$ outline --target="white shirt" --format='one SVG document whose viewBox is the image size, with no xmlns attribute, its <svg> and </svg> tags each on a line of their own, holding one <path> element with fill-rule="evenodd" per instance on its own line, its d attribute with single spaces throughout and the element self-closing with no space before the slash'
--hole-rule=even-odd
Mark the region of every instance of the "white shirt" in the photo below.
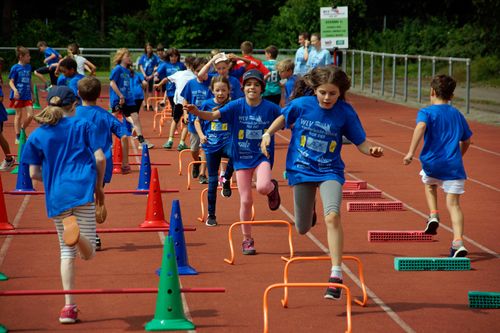
<svg viewBox="0 0 500 333">
<path fill-rule="evenodd" d="M 182 104 L 184 100 L 184 99 L 181 95 L 181 93 L 188 81 L 192 79 L 196 78 L 196 76 L 192 71 L 188 69 L 188 70 L 179 71 L 170 76 L 166 78 L 171 82 L 175 83 L 176 87 L 176 89 L 174 95 L 174 103 L 178 104 Z"/>
<path fill-rule="evenodd" d="M 74 55 L 74 60 L 76 61 L 77 65 L 77 72 L 82 75 L 85 75 L 85 66 L 86 58 L 82 56 L 78 55 Z"/>
</svg>

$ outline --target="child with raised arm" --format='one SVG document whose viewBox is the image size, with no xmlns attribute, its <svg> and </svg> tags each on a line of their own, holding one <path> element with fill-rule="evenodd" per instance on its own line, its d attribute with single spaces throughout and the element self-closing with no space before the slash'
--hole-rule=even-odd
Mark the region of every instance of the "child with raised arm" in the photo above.
<svg viewBox="0 0 500 333">
<path fill-rule="evenodd" d="M 202 119 L 211 121 L 219 119 L 224 123 L 228 123 L 231 129 L 232 148 L 231 152 L 240 196 L 240 221 L 250 221 L 252 216 L 251 212 L 253 203 L 252 190 L 252 175 L 256 174 L 256 188 L 258 193 L 267 196 L 269 208 L 276 211 L 280 205 L 280 198 L 277 181 L 271 178 L 271 170 L 274 158 L 274 140 L 270 140 L 270 154 L 266 157 L 260 150 L 260 141 L 263 133 L 280 114 L 280 107 L 262 98 L 262 94 L 265 88 L 265 82 L 262 73 L 257 70 L 249 70 L 242 77 L 245 97 L 228 103 L 218 110 L 212 112 L 200 111 L 193 105 L 186 105 L 185 109 Z M 242 227 L 243 238 L 242 249 L 244 255 L 255 255 L 256 251 L 253 238 L 251 236 L 251 226 L 245 223 Z"/>
<path fill-rule="evenodd" d="M 18 45 L 16 52 L 18 63 L 13 66 L 12 67 L 9 74 L 9 85 L 11 89 L 10 96 L 10 107 L 15 109 L 14 127 L 16 136 L 15 144 L 19 143 L 20 132 L 22 128 L 26 131 L 33 118 L 33 108 L 32 83 L 31 78 L 32 68 L 30 64 L 30 54 L 28 49 Z"/>
<path fill-rule="evenodd" d="M 225 123 L 218 120 L 210 121 L 201 120 L 197 118 L 195 121 L 195 127 L 200 138 L 206 157 L 208 173 L 208 217 L 205 223 L 208 226 L 217 226 L 216 213 L 216 204 L 218 180 L 218 172 L 222 158 L 229 158 L 226 169 L 222 177 L 222 189 L 221 194 L 225 197 L 230 197 L 232 193 L 230 184 L 230 180 L 234 170 L 231 155 L 231 129 L 228 123 Z M 230 88 L 229 78 L 222 76 L 214 76 L 210 82 L 210 89 L 215 98 L 205 100 L 200 109 L 202 111 L 216 111 L 230 101 Z"/>
<path fill-rule="evenodd" d="M 353 107 L 345 101 L 345 95 L 350 86 L 350 80 L 343 71 L 329 67 L 317 67 L 300 79 L 314 91 L 314 96 L 305 96 L 293 99 L 283 110 L 282 115 L 275 120 L 262 137 L 261 150 L 266 156 L 274 133 L 284 127 L 291 128 L 292 134 L 286 160 L 286 167 L 289 184 L 293 187 L 296 230 L 301 234 L 306 234 L 316 222 L 315 199 L 317 188 L 319 188 L 324 210 L 323 214 L 327 231 L 328 246 L 332 265 L 329 282 L 342 283 L 342 273 L 341 269 L 343 248 L 343 231 L 340 214 L 342 194 L 342 186 L 345 181 L 344 174 L 344 163 L 341 158 L 342 136 L 346 136 L 355 144 L 361 153 L 377 158 L 383 155 L 382 148 L 370 145 L 366 140 L 365 132 Z M 324 297 L 331 299 L 341 299 L 341 288 L 328 287 Z"/>
<path fill-rule="evenodd" d="M 125 48 L 120 48 L 117 52 L 113 60 L 116 65 L 112 70 L 110 74 L 110 105 L 113 113 L 121 112 L 126 119 L 132 124 L 137 134 L 138 140 L 140 144 L 138 149 L 142 149 L 144 143 L 147 145 L 150 150 L 155 145 L 144 139 L 142 129 L 142 127 L 131 87 L 131 81 L 129 68 L 132 63 L 129 50 Z M 129 152 L 125 150 L 126 148 L 124 144 L 127 140 L 122 140 L 122 145 L 124 145 L 124 154 Z M 122 173 L 129 173 L 131 169 L 122 169 Z"/>
<path fill-rule="evenodd" d="M 424 144 L 420 156 L 422 167 L 420 174 L 425 187 L 425 195 L 430 213 L 424 233 L 435 235 L 439 226 L 439 218 L 437 200 L 437 186 L 441 187 L 446 194 L 446 203 L 451 219 L 454 237 L 450 248 L 450 257 L 465 257 L 468 252 L 464 246 L 463 239 L 464 219 L 459 200 L 464 191 L 464 186 L 466 175 L 463 163 L 463 156 L 466 152 L 470 144 L 471 131 L 464 116 L 455 108 L 448 104 L 453 97 L 456 81 L 448 75 L 438 75 L 431 80 L 430 99 L 431 105 L 419 110 L 416 120 L 417 124 L 415 128 L 408 152 L 403 161 L 405 165 L 409 165 L 412 161 L 420 141 L 424 138 Z"/>
<path fill-rule="evenodd" d="M 54 220 L 59 240 L 61 261 L 60 268 L 63 290 L 75 290 L 75 258 L 78 251 L 82 259 L 89 260 L 95 255 L 96 216 L 95 204 L 104 204 L 103 180 L 106 161 L 104 154 L 97 140 L 96 126 L 85 120 L 70 116 L 75 111 L 76 97 L 70 89 L 64 86 L 53 88 L 48 95 L 49 104 L 35 119 L 40 125 L 30 136 L 25 144 L 20 162 L 30 164 L 30 177 L 43 182 L 46 195 L 46 206 L 48 217 Z M 74 295 L 66 294 L 65 305 L 60 312 L 59 321 L 63 324 L 71 324 L 77 321 L 78 310 L 74 301 Z"/>
<path fill-rule="evenodd" d="M 43 61 L 46 65 L 35 70 L 34 73 L 44 84 L 44 89 L 46 90 L 50 88 L 45 79 L 43 74 L 49 74 L 50 78 L 51 86 L 55 86 L 57 82 L 57 77 L 55 73 L 59 62 L 63 57 L 55 50 L 48 46 L 48 44 L 44 41 L 40 41 L 36 44 L 40 52 L 44 53 L 44 57 L 45 57 Z"/>
<path fill-rule="evenodd" d="M 204 78 L 208 73 L 208 79 L 211 81 L 213 77 L 220 76 L 227 78 L 231 86 L 230 95 L 231 100 L 235 100 L 244 96 L 241 87 L 240 81 L 236 77 L 229 75 L 231 64 L 231 60 L 227 57 L 225 53 L 217 53 L 208 61 L 198 73 L 198 78 Z M 215 72 L 209 72 L 212 67 L 215 69 Z"/>
<path fill-rule="evenodd" d="M 75 60 L 77 64 L 77 70 L 78 74 L 85 75 L 85 71 L 88 71 L 91 76 L 95 75 L 96 71 L 96 66 L 91 62 L 84 57 L 80 55 L 80 51 L 79 46 L 77 43 L 72 43 L 67 46 L 68 56 L 69 56 Z"/>
</svg>

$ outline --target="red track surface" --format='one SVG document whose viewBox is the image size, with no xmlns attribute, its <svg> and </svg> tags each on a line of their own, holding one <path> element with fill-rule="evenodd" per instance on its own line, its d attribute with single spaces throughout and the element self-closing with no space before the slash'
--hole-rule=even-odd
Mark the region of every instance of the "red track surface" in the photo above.
<svg viewBox="0 0 500 333">
<path fill-rule="evenodd" d="M 366 180 L 370 189 L 382 189 L 385 200 L 401 200 L 405 205 L 405 211 L 383 212 L 346 212 L 346 198 L 342 207 L 346 254 L 362 259 L 369 298 L 367 307 L 352 306 L 352 327 L 355 332 L 499 332 L 498 310 L 474 310 L 467 307 L 467 291 L 499 291 L 500 281 L 498 216 L 500 212 L 500 149 L 500 133 L 499 128 L 472 122 L 473 144 L 464 159 L 469 178 L 462 201 L 465 218 L 466 245 L 470 252 L 472 271 L 444 272 L 396 272 L 393 267 L 393 257 L 421 257 L 446 256 L 452 236 L 450 221 L 440 192 L 440 202 L 442 225 L 434 242 L 416 243 L 371 243 L 367 241 L 367 230 L 422 230 L 427 211 L 423 190 L 418 176 L 419 162 L 403 167 L 402 159 L 410 140 L 417 110 L 376 100 L 351 95 L 350 100 L 358 112 L 371 142 L 385 147 L 385 157 L 377 160 L 361 155 L 352 145 L 343 148 L 347 179 Z M 273 226 L 254 226 L 257 256 L 242 256 L 239 250 L 240 233 L 235 230 L 236 262 L 232 267 L 222 260 L 230 255 L 227 232 L 231 223 L 238 221 L 239 198 L 237 190 L 229 200 L 218 196 L 218 227 L 209 228 L 197 221 L 200 211 L 199 194 L 204 185 L 194 183 L 191 190 L 186 190 L 186 175 L 177 176 L 177 150 L 167 151 L 161 148 L 165 140 L 152 131 L 152 112 L 144 112 L 140 115 L 149 140 L 158 146 L 150 151 L 151 161 L 173 164 L 159 170 L 161 188 L 180 188 L 180 193 L 162 194 L 165 214 L 169 218 L 172 199 L 180 199 L 184 227 L 196 226 L 197 232 L 185 233 L 189 262 L 200 274 L 181 277 L 182 286 L 188 288 L 224 287 L 225 294 L 185 294 L 186 309 L 200 332 L 263 332 L 262 296 L 267 286 L 283 282 L 284 263 L 279 256 L 289 253 L 285 227 Z M 0 322 L 12 331 L 33 332 L 113 332 L 144 331 L 144 324 L 154 317 L 156 295 L 120 295 L 77 295 L 81 322 L 73 326 L 61 326 L 56 319 L 64 302 L 62 296 L 31 296 L 0 298 Z M 101 235 L 104 250 L 88 263 L 77 259 L 77 289 L 106 288 L 157 288 L 158 279 L 154 272 L 160 265 L 162 254 L 161 236 L 155 233 Z M 58 244 L 55 236 L 0 236 L 0 271 L 11 278 L 0 284 L 0 290 L 39 289 L 60 289 Z M 282 290 L 271 291 L 269 301 L 269 332 L 343 332 L 345 328 L 345 303 L 323 300 L 323 288 L 290 289 L 288 309 L 281 308 Z M 268 211 L 266 199 L 255 194 L 256 220 L 293 220 L 293 204 L 291 190 L 282 179 L 289 132 L 282 132 L 277 136 L 276 163 L 273 172 L 281 184 L 282 208 L 275 212 Z M 6 196 L 9 221 L 24 229 L 45 229 L 54 227 L 46 217 L 43 196 Z M 105 228 L 137 227 L 144 220 L 147 200 L 145 196 L 107 196 L 108 218 Z M 326 232 L 322 218 L 307 237 L 293 232 L 295 256 L 325 256 Z M 327 261 L 295 263 L 290 270 L 290 282 L 327 282 L 330 265 Z M 136 188 L 139 174 L 137 170 L 128 175 L 114 175 L 110 189 Z M 344 281 L 358 299 L 362 292 L 346 271 Z M 16 179 L 14 175 L 2 173 L 4 190 L 14 189 Z M 6 136 L 14 142 L 11 116 L 4 128 Z M 356 272 L 356 266 L 346 262 L 352 272 Z M 42 189 L 41 184 L 35 184 L 35 189 Z"/>
</svg>

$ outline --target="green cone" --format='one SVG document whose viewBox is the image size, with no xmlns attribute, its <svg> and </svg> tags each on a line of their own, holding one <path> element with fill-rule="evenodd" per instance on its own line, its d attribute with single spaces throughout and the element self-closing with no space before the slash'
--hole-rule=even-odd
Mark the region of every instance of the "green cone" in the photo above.
<svg viewBox="0 0 500 333">
<path fill-rule="evenodd" d="M 24 129 L 21 129 L 20 132 L 17 157 L 18 166 L 19 164 L 21 157 L 22 149 L 24 145 L 26 142 L 26 133 Z M 18 167 L 17 165 L 11 172 L 11 174 L 18 174 Z"/>
<path fill-rule="evenodd" d="M 41 106 L 39 102 L 39 97 L 37 85 L 35 84 L 33 88 L 34 98 L 35 96 L 35 101 L 33 107 L 34 110 L 40 110 L 41 108 Z"/>
<path fill-rule="evenodd" d="M 146 331 L 164 331 L 187 330 L 191 330 L 195 329 L 195 325 L 185 317 L 183 307 L 175 253 L 174 246 L 174 241 L 170 235 L 165 240 L 158 292 L 154 319 L 147 323 L 145 327 Z"/>
<path fill-rule="evenodd" d="M 0 281 L 4 281 L 8 280 L 8 277 L 4 274 L 0 272 Z"/>
</svg>

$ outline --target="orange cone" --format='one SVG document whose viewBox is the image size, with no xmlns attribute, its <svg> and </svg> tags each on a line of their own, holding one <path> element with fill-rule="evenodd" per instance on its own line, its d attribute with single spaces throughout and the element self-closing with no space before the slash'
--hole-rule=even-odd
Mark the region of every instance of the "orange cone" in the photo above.
<svg viewBox="0 0 500 333">
<path fill-rule="evenodd" d="M 148 228 L 168 227 L 168 223 L 165 219 L 164 214 L 162 201 L 157 168 L 153 168 L 151 174 L 150 187 L 148 197 L 146 217 L 145 221 L 139 226 L 144 228 Z"/>
<path fill-rule="evenodd" d="M 115 137 L 113 147 L 113 154 L 112 152 L 113 160 L 113 174 L 120 174 L 121 172 L 121 166 L 123 153 L 122 155 L 122 149 L 121 140 L 117 137 Z"/>
<path fill-rule="evenodd" d="M 15 229 L 13 225 L 9 223 L 7 214 L 5 201 L 4 197 L 2 181 L 0 175 L 0 230 L 11 230 Z"/>
</svg>

